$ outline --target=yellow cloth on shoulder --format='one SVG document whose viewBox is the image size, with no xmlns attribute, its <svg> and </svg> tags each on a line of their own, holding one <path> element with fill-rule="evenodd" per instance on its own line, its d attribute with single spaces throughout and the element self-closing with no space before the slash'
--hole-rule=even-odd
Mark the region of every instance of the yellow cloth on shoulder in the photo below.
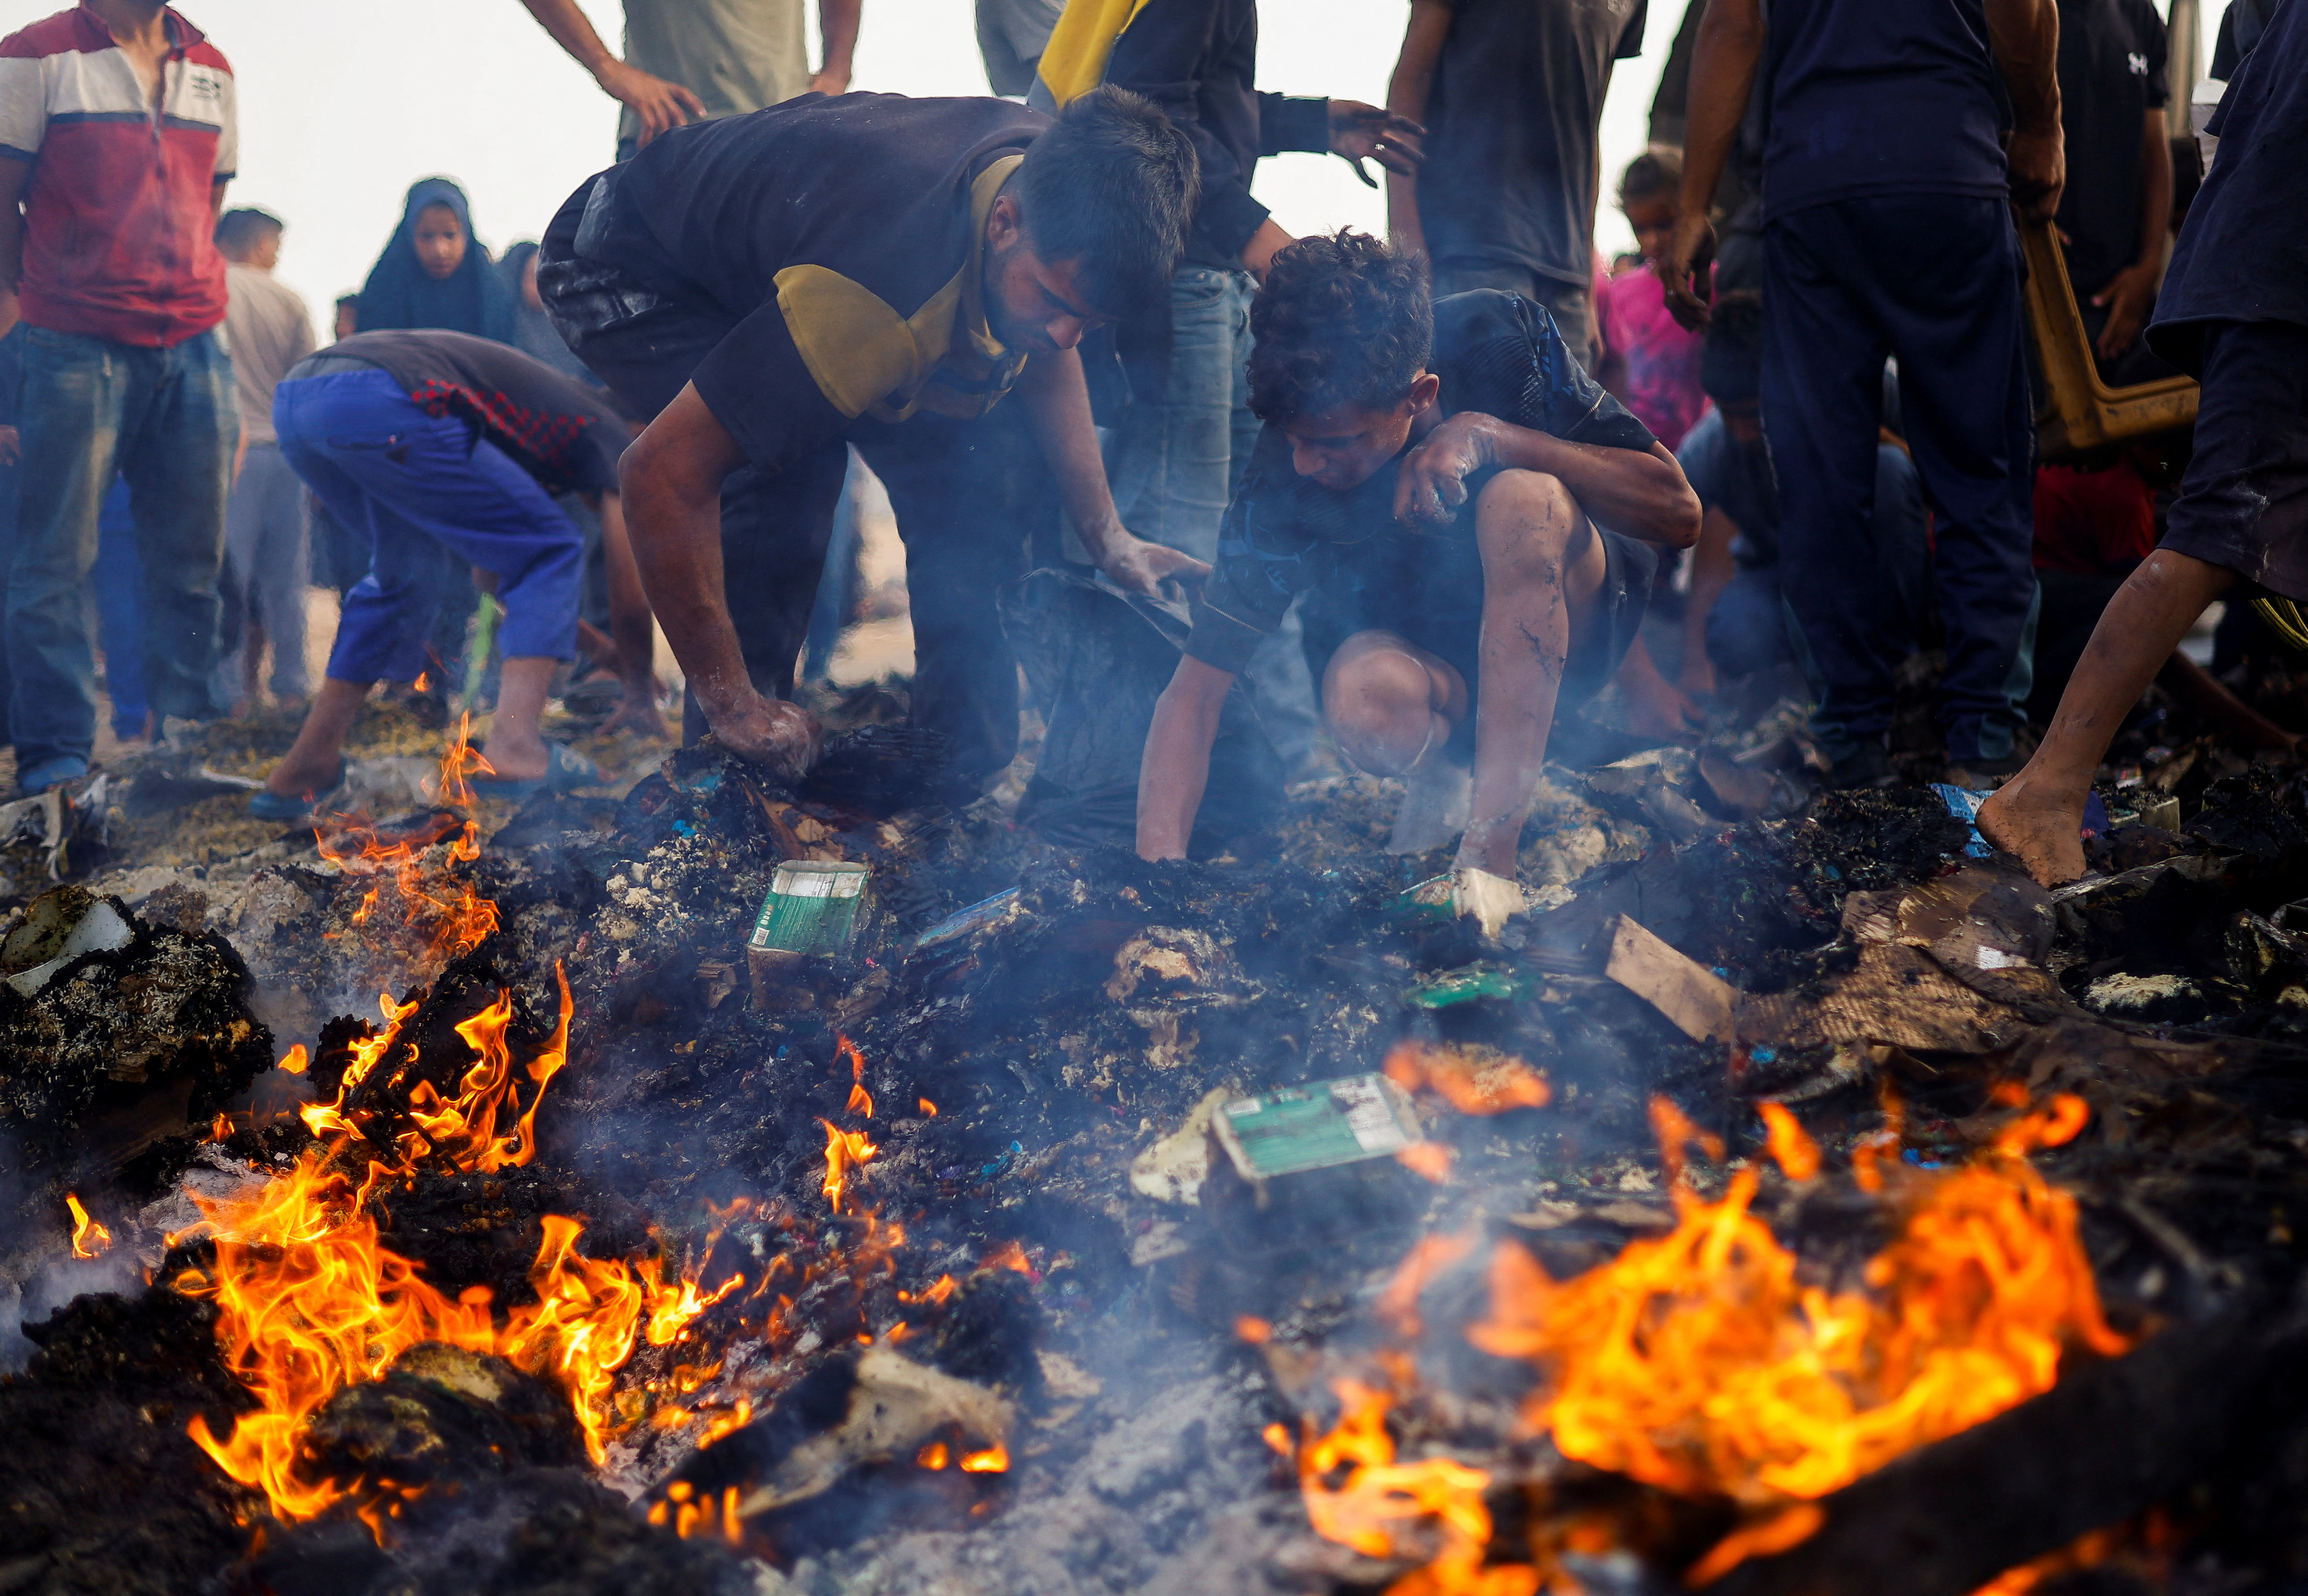
<svg viewBox="0 0 2308 1596">
<path fill-rule="evenodd" d="M 1060 107 L 1101 83 L 1115 42 L 1146 4 L 1146 0 L 1069 0 L 1038 62 L 1038 73 Z"/>
</svg>

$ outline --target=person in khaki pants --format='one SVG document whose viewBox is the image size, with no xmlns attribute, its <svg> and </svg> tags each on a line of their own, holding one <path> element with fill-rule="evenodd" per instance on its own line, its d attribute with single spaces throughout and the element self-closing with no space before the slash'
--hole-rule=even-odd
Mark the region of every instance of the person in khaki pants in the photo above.
<svg viewBox="0 0 2308 1596">
<path fill-rule="evenodd" d="M 216 245 L 228 262 L 227 332 L 231 349 L 245 451 L 227 509 L 227 562 L 224 578 L 241 602 L 227 607 L 246 614 L 250 599 L 272 648 L 271 694 L 281 705 L 299 707 L 311 692 L 306 658 L 306 591 L 310 580 L 310 524 L 304 486 L 281 456 L 272 422 L 273 392 L 288 370 L 315 349 L 309 313 L 302 298 L 274 278 L 286 224 L 263 210 L 241 208 L 224 214 L 216 229 Z M 241 636 L 224 638 L 211 694 L 219 705 L 238 707 L 254 692 L 251 640 L 245 627 Z"/>
<path fill-rule="evenodd" d="M 689 123 L 756 111 L 810 91 L 839 96 L 848 90 L 863 0 L 818 0 L 823 61 L 814 75 L 808 66 L 802 0 L 625 0 L 625 53 L 622 58 L 608 50 L 575 0 L 521 0 L 544 28 L 624 108 L 619 121 L 617 159 L 622 163 L 663 132 Z"/>
</svg>

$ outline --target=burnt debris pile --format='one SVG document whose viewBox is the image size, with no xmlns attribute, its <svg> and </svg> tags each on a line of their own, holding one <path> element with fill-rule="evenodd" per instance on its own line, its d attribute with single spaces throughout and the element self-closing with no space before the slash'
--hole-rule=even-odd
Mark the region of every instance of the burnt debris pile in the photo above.
<svg viewBox="0 0 2308 1596">
<path fill-rule="evenodd" d="M 890 725 L 854 732 L 798 791 L 706 747 L 676 754 L 619 800 L 545 800 L 485 827 L 453 802 L 295 840 L 197 893 L 139 873 L 38 896 L 0 931 L 2 1203 L 1 1591 L 1369 1592 L 1527 1596 L 1540 1591 L 2274 1590 L 2308 1566 L 2301 1231 L 2308 1214 L 2308 814 L 2297 775 L 2168 758 L 2156 784 L 2109 792 L 2089 885 L 2047 894 L 1980 846 L 1956 796 L 1925 787 L 1812 799 L 1793 759 L 1669 749 L 1549 777 L 1521 858 L 1526 907 L 1488 935 L 1434 886 L 1448 860 L 1385 855 L 1386 794 L 1342 778 L 1295 789 L 1259 848 L 1176 865 L 1049 841 L 995 803 L 935 804 L 937 748 Z"/>
</svg>

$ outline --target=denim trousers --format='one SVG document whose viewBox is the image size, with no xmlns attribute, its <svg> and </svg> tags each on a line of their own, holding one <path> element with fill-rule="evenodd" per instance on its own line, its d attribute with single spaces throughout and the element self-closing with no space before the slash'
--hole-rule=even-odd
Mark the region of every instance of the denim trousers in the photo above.
<svg viewBox="0 0 2308 1596">
<path fill-rule="evenodd" d="M 437 575 L 444 558 L 495 573 L 506 614 L 497 638 L 503 657 L 573 658 L 583 556 L 583 536 L 531 476 L 463 419 L 429 416 L 383 370 L 331 373 L 284 382 L 276 391 L 274 416 L 285 460 L 342 522 L 368 537 L 372 569 L 347 595 L 327 669 L 329 678 L 354 682 L 412 681 L 427 665 L 426 641 L 438 596 Z"/>
<path fill-rule="evenodd" d="M 305 488 L 275 442 L 251 445 L 228 501 L 227 530 L 228 558 L 225 579 L 237 586 L 244 614 L 253 603 L 273 652 L 269 687 L 279 699 L 301 699 L 311 692 L 306 657 L 306 593 L 311 576 L 310 530 Z M 213 695 L 220 706 L 237 699 L 243 682 L 245 627 L 240 635 L 224 639 Z"/>
<path fill-rule="evenodd" d="M 2034 424 L 2026 361 L 2020 246 L 2003 200 L 1945 193 L 1864 195 L 1801 209 L 1767 224 L 1761 408 L 1782 486 L 1781 567 L 1784 593 L 1816 667 L 1821 696 L 1811 724 L 1822 751 L 1836 759 L 1884 737 L 1893 716 L 1898 631 L 1886 616 L 1895 601 L 1872 563 L 1850 556 L 1873 513 L 1885 359 L 1898 359 L 1901 416 L 1925 497 L 1936 512 L 1932 568 L 1947 646 L 1937 713 L 1952 760 L 2002 759 L 2011 753 L 2031 684 L 2037 588 L 2032 566 Z"/>
<path fill-rule="evenodd" d="M 84 768 L 94 747 L 97 707 L 93 650 L 82 590 L 99 553 L 99 509 L 116 474 L 126 478 L 134 498 L 134 544 L 142 570 L 143 657 L 149 701 L 158 716 L 202 717 L 212 712 L 207 683 L 217 642 L 227 500 L 239 425 L 231 366 L 221 331 L 213 330 L 170 348 L 153 349 L 30 326 L 23 330 L 22 468 L 15 544 L 8 565 L 4 614 L 12 689 L 10 721 L 22 779 Z"/>
<path fill-rule="evenodd" d="M 1184 265 L 1173 274 L 1165 329 L 1158 312 L 1152 330 L 1133 329 L 1139 358 L 1129 360 L 1134 390 L 1109 445 L 1108 466 L 1117 511 L 1131 532 L 1209 562 L 1215 558 L 1220 521 L 1245 469 L 1260 427 L 1248 405 L 1249 307 L 1256 285 L 1246 272 Z M 1287 768 L 1304 759 L 1319 721 L 1298 614 L 1294 607 L 1275 636 L 1260 648 L 1244 674 L 1253 688 L 1262 722 Z"/>
</svg>

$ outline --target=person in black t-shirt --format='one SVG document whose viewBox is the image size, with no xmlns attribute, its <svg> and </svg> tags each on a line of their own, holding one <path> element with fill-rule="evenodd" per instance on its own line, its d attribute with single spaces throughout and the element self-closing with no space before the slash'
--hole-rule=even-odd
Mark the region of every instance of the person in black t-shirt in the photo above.
<svg viewBox="0 0 2308 1596">
<path fill-rule="evenodd" d="M 1018 737 L 1017 668 L 996 617 L 995 593 L 1023 571 L 1029 519 L 1056 498 L 1103 571 L 1138 592 L 1201 562 L 1132 535 L 1115 511 L 1094 432 L 1078 346 L 1085 333 L 1160 296 L 1182 246 L 1198 178 L 1193 145 L 1141 97 L 1105 88 L 1076 99 L 1056 119 L 1001 99 L 805 95 L 762 112 L 673 130 L 574 192 L 547 228 L 539 253 L 538 291 L 564 342 L 637 416 L 651 418 L 622 466 L 636 551 L 654 609 L 685 673 L 693 701 L 684 729 L 794 775 L 816 757 L 819 726 L 788 699 L 851 446 L 888 488 L 907 554 L 917 665 L 909 705 L 915 723 L 952 737 L 959 750 L 944 775 L 958 788 L 981 785 L 1011 761 Z"/>
<path fill-rule="evenodd" d="M 555 668 L 573 656 L 585 539 L 554 496 L 576 492 L 599 500 L 614 571 L 632 571 L 617 492 L 617 460 L 632 433 L 598 390 L 588 390 L 511 347 L 458 332 L 427 330 L 355 334 L 293 366 L 274 393 L 274 423 L 285 460 L 341 522 L 366 537 L 370 571 L 347 595 L 323 682 L 295 743 L 250 803 L 258 818 L 289 820 L 308 813 L 344 783 L 343 739 L 375 681 L 410 682 L 425 668 L 435 570 L 444 557 L 493 574 L 506 614 L 498 638 L 504 660 L 496 712 L 483 752 L 494 773 L 474 785 L 486 795 L 510 797 L 601 779 L 589 760 L 540 737 L 538 723 Z"/>
<path fill-rule="evenodd" d="M 1137 851 L 1150 859 L 1183 857 L 1205 785 L 1220 708 L 1236 675 L 1303 592 L 1308 653 L 1321 677 L 1324 720 L 1342 751 L 1364 770 L 1408 777 L 1413 802 L 1472 779 L 1459 867 L 1511 880 L 1556 709 L 1591 695 L 1612 675 L 1635 637 L 1655 570 L 1654 545 L 1688 547 L 1698 536 L 1700 509 L 1672 456 L 1579 365 L 1544 306 L 1489 289 L 1430 302 L 1422 262 L 1364 235 L 1305 238 L 1279 253 L 1253 310 L 1252 406 L 1265 423 L 1246 477 L 1228 511 L 1215 569 L 1195 607 L 1184 656 L 1158 706 L 1141 769 Z M 1410 841 L 1398 824 L 1397 849 L 1420 852 L 1448 837 Z"/>
<path fill-rule="evenodd" d="M 2165 239 L 2172 210 L 2173 171 L 2167 123 L 2167 30 L 2148 0 L 2061 0 L 2058 73 L 2068 176 L 2056 215 L 2071 279 L 2103 379 L 2115 386 L 2154 380 L 2173 371 L 2140 342 L 2163 273 Z"/>
<path fill-rule="evenodd" d="M 1591 362 L 1595 332 L 1592 243 L 1598 199 L 1599 120 L 1615 62 L 1641 53 L 1649 0 L 1414 0 L 1405 41 L 1390 85 L 1388 110 L 1428 127 L 1425 160 L 1418 172 L 1389 176 L 1390 229 L 1397 243 L 1431 256 L 1438 296 L 1486 287 L 1522 293 L 1546 306 L 1578 359 Z"/>
</svg>

